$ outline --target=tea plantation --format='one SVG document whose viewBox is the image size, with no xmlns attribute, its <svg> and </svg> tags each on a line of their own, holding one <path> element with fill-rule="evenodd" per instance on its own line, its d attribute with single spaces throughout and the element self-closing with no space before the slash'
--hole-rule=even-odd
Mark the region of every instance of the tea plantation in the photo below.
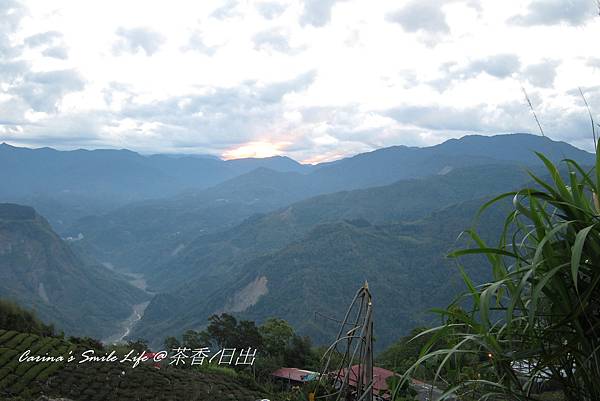
<svg viewBox="0 0 600 401">
<path fill-rule="evenodd" d="M 233 372 L 226 374 L 178 369 L 166 367 L 159 369 L 147 364 L 141 364 L 134 368 L 127 364 L 99 362 L 82 364 L 62 362 L 19 362 L 19 357 L 26 350 L 32 350 L 30 355 L 49 356 L 67 356 L 71 350 L 76 356 L 82 349 L 71 342 L 57 337 L 45 337 L 13 331 L 0 330 L 0 400 L 36 400 L 39 396 L 64 397 L 77 401 L 168 401 L 251 401 L 264 398 L 267 394 L 250 381 Z"/>
</svg>

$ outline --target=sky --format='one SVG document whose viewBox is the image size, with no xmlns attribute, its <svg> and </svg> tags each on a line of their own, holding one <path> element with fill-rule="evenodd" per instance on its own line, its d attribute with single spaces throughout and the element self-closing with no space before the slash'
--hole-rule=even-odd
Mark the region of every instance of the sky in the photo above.
<svg viewBox="0 0 600 401">
<path fill-rule="evenodd" d="M 126 148 L 143 153 L 212 154 L 227 158 L 285 155 L 307 163 L 321 162 L 392 145 L 428 146 L 468 134 L 490 134 L 513 132 L 540 133 L 524 93 L 528 95 L 546 136 L 593 151 L 590 121 L 580 88 L 595 118 L 600 122 L 600 55 L 597 44 L 600 37 L 599 6 L 597 0 L 407 0 L 205 0 L 201 1 L 107 0 L 0 0 L 0 140 L 17 146 L 67 148 Z"/>
</svg>

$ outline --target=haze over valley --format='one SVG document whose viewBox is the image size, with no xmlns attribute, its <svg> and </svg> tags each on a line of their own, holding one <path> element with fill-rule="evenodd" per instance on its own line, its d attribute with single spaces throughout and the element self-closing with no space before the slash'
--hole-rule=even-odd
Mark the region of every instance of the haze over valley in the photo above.
<svg viewBox="0 0 600 401">
<path fill-rule="evenodd" d="M 589 166 L 595 157 L 566 143 L 526 134 L 487 136 L 470 135 L 427 148 L 398 146 L 360 154 L 331 163 L 305 165 L 284 157 L 230 160 L 172 155 L 144 156 L 127 150 L 65 151 L 20 148 L 6 144 L 0 145 L 1 180 L 20 184 L 2 187 L 3 212 L 3 296 L 36 309 L 42 319 L 70 333 L 92 335 L 102 338 L 144 338 L 158 346 L 166 336 L 203 328 L 210 315 L 225 312 L 260 322 L 273 315 L 287 320 L 303 335 L 309 335 L 316 343 L 325 343 L 332 336 L 336 326 L 319 316 L 337 316 L 356 285 L 368 280 L 378 305 L 377 314 L 378 349 L 382 349 L 414 327 L 432 322 L 427 310 L 446 305 L 461 286 L 457 271 L 444 256 L 454 247 L 461 232 L 471 227 L 476 210 L 490 197 L 531 182 L 527 172 L 540 170 L 541 163 L 532 150 L 541 150 L 555 162 L 568 157 Z M 89 318 L 105 319 L 92 323 L 75 319 L 69 302 L 79 302 L 71 290 L 101 309 L 81 312 Z M 478 224 L 490 233 L 501 224 L 502 212 L 492 210 Z M 33 264 L 18 262 L 32 257 L 32 248 L 47 256 Z M 52 227 L 30 208 L 10 205 L 6 202 L 30 204 L 51 222 Z M 113 280 L 110 290 L 99 287 L 97 283 Z M 66 258 L 74 281 L 64 272 Z M 467 260 L 465 265 L 476 271 L 476 262 Z M 26 248 L 13 246 L 20 241 L 29 244 Z M 86 286 L 96 286 L 94 293 L 85 290 Z"/>
</svg>

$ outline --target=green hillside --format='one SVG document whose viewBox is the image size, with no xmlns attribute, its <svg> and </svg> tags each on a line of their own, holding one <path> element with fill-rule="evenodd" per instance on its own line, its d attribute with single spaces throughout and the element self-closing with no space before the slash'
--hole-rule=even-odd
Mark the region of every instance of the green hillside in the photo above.
<svg viewBox="0 0 600 401">
<path fill-rule="evenodd" d="M 236 225 L 253 214 L 270 212 L 291 203 L 326 191 L 326 189 L 313 187 L 307 176 L 294 172 L 280 172 L 264 168 L 259 168 L 213 187 L 200 191 L 189 191 L 172 198 L 132 203 L 105 214 L 82 218 L 69 228 L 70 235 L 75 236 L 82 232 L 84 238 L 73 245 L 83 254 L 100 261 L 108 261 L 116 266 L 121 266 L 134 271 L 146 271 L 167 261 L 175 256 L 195 238 L 199 235 L 213 233 Z"/>
<path fill-rule="evenodd" d="M 309 335 L 318 343 L 325 343 L 331 339 L 338 326 L 326 319 L 315 317 L 315 312 L 337 318 L 351 298 L 356 285 L 368 280 L 376 303 L 376 316 L 377 348 L 382 349 L 399 336 L 420 325 L 432 322 L 427 310 L 433 307 L 446 305 L 462 285 L 456 268 L 444 257 L 455 244 L 461 230 L 469 228 L 477 208 L 483 203 L 482 198 L 450 207 L 414 222 L 374 225 L 365 220 L 350 220 L 318 225 L 304 236 L 274 252 L 259 256 L 237 266 L 230 279 L 214 276 L 213 281 L 193 282 L 170 293 L 159 295 L 153 300 L 140 324 L 136 328 L 135 335 L 155 340 L 168 333 L 201 327 L 208 315 L 223 309 L 238 312 L 242 317 L 260 322 L 271 316 L 278 316 L 290 322 L 303 335 Z M 498 227 L 501 222 L 501 213 L 496 211 L 488 213 L 480 224 L 484 227 Z M 479 274 L 481 281 L 487 276 Z"/>
<path fill-rule="evenodd" d="M 71 351 L 74 356 L 92 347 L 84 342 L 63 339 L 55 337 L 42 337 L 32 334 L 14 331 L 0 330 L 0 399 L 28 401 L 35 400 L 41 394 L 53 397 L 64 397 L 78 401 L 167 401 L 214 401 L 219 400 L 252 401 L 265 396 L 264 392 L 233 374 L 228 375 L 163 367 L 159 369 L 143 363 L 134 368 L 127 364 L 102 362 L 78 364 L 73 362 L 18 362 L 19 356 L 27 350 L 31 350 L 31 355 L 68 356 Z M 95 349 L 101 356 L 107 350 Z"/>
<path fill-rule="evenodd" d="M 134 334 L 158 342 L 165 334 L 201 327 L 209 315 L 222 309 L 246 313 L 259 320 L 267 316 L 279 316 L 293 323 L 302 334 L 310 334 L 324 340 L 324 333 L 310 322 L 309 315 L 322 309 L 340 308 L 344 301 L 336 297 L 338 281 L 322 279 L 343 271 L 339 278 L 355 284 L 390 276 L 385 282 L 404 290 L 408 280 L 418 284 L 433 270 L 445 277 L 447 273 L 457 274 L 443 258 L 461 231 L 470 227 L 474 215 L 482 200 L 464 204 L 460 202 L 508 190 L 528 181 L 527 173 L 520 167 L 507 165 L 491 165 L 473 169 L 457 169 L 446 174 L 420 179 L 401 181 L 388 186 L 323 195 L 293 204 L 276 212 L 250 218 L 235 228 L 222 232 L 199 237 L 191 243 L 175 258 L 147 274 L 150 284 L 161 292 L 153 299 L 140 323 L 134 328 Z M 430 307 L 443 305 L 450 300 L 455 287 L 441 290 L 416 286 L 423 294 L 414 299 L 423 306 L 418 310 L 407 303 L 398 308 L 402 313 L 393 318 L 389 310 L 382 315 L 393 323 L 383 329 L 386 342 L 394 338 L 393 327 L 398 321 L 405 321 L 402 331 L 424 323 L 423 314 Z M 265 290 L 254 289 L 252 283 L 263 285 L 260 272 L 267 268 L 270 273 L 266 276 L 268 293 L 249 311 L 234 299 Z M 319 281 L 320 291 L 310 290 L 302 291 L 287 279 L 303 283 L 309 278 Z M 372 237 L 371 224 L 400 227 L 401 221 L 406 232 L 402 235 L 393 234 L 389 227 L 378 231 L 376 237 Z M 363 242 L 360 253 L 346 260 L 342 257 L 354 248 L 353 241 Z M 343 220 L 367 220 L 367 227 L 351 227 Z M 373 279 L 363 273 L 365 265 L 377 264 Z M 402 295 L 397 293 L 381 293 L 387 302 Z M 357 236 L 356 240 L 341 241 L 350 233 Z M 328 232 L 317 228 L 324 224 L 332 224 Z M 406 266 L 427 266 L 431 268 L 410 269 Z M 319 245 L 325 240 L 333 242 L 327 246 Z M 449 207 L 445 213 L 434 213 Z M 275 288 L 282 288 L 278 296 Z M 431 232 L 422 231 L 429 227 Z M 297 306 L 300 314 L 294 312 Z"/>
<path fill-rule="evenodd" d="M 509 165 L 489 165 L 474 169 L 457 169 L 446 174 L 419 179 L 403 180 L 391 185 L 318 196 L 298 202 L 263 216 L 253 216 L 234 228 L 210 235 L 200 235 L 188 244 L 174 257 L 167 258 L 162 264 L 153 265 L 154 269 L 145 270 L 150 284 L 156 289 L 162 291 L 202 278 L 199 288 L 204 289 L 204 283 L 209 284 L 212 276 L 221 276 L 253 258 L 278 250 L 284 246 L 303 237 L 310 230 L 320 224 L 348 219 L 364 219 L 377 224 L 418 219 L 426 216 L 433 211 L 442 209 L 456 203 L 497 193 L 518 186 L 529 179 L 523 168 Z"/>
<path fill-rule="evenodd" d="M 13 300 L 26 307 L 35 310 L 43 322 L 52 323 L 69 334 L 90 335 L 102 337 L 115 332 L 119 323 L 131 314 L 133 305 L 146 301 L 148 297 L 145 293 L 132 286 L 114 273 L 101 266 L 86 265 L 72 252 L 67 243 L 57 236 L 45 219 L 37 214 L 33 208 L 11 204 L 0 204 L 0 297 Z"/>
</svg>

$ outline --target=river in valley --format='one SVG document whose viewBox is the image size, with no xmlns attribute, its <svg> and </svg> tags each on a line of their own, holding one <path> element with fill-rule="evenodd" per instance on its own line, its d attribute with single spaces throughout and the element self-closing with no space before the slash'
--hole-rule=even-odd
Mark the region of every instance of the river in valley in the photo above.
<svg viewBox="0 0 600 401">
<path fill-rule="evenodd" d="M 121 322 L 119 331 L 101 341 L 105 344 L 111 344 L 124 342 L 126 338 L 131 332 L 133 328 L 142 318 L 146 309 L 150 302 L 150 300 L 142 303 L 133 305 L 132 314 L 125 320 Z M 147 284 L 143 274 L 139 273 L 133 273 L 116 270 L 111 263 L 106 262 L 102 264 L 109 269 L 127 277 L 129 283 L 150 295 L 154 295 L 153 293 L 147 290 Z"/>
</svg>

